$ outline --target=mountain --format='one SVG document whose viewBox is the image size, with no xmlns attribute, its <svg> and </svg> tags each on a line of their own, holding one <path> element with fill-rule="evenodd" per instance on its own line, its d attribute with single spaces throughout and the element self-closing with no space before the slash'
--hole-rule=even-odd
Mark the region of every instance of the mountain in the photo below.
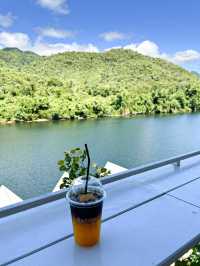
<svg viewBox="0 0 200 266">
<path fill-rule="evenodd" d="M 24 52 L 17 48 L 5 48 L 1 50 L 0 51 L 0 63 L 1 61 L 5 62 L 8 67 L 19 67 L 19 68 L 25 65 L 29 64 L 34 61 L 40 57 L 38 55 L 32 52 Z"/>
<path fill-rule="evenodd" d="M 58 119 L 62 118 L 67 119 L 121 115 L 189 112 L 200 111 L 200 81 L 197 75 L 189 72 L 178 66 L 163 60 L 145 56 L 129 50 L 120 49 L 116 49 L 100 53 L 68 52 L 47 57 L 37 55 L 31 52 L 23 52 L 16 48 L 5 48 L 0 51 L 0 121 L 29 121 L 39 119 Z"/>
</svg>

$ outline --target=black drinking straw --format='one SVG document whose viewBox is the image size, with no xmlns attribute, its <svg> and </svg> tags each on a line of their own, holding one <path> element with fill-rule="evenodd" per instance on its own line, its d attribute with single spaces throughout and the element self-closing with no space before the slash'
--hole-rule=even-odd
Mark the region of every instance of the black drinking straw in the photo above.
<svg viewBox="0 0 200 266">
<path fill-rule="evenodd" d="M 88 148 L 87 144 L 85 144 L 85 148 L 88 161 L 87 168 L 86 182 L 85 187 L 85 194 L 87 194 L 88 184 L 89 177 L 90 163 L 90 157 Z"/>
</svg>

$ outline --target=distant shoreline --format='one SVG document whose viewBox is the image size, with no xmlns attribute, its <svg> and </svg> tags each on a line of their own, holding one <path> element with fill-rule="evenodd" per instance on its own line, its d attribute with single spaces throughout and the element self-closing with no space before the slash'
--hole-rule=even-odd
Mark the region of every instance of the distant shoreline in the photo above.
<svg viewBox="0 0 200 266">
<path fill-rule="evenodd" d="M 200 113 L 198 112 L 178 112 L 174 113 L 160 113 L 154 114 L 156 113 L 149 114 L 137 113 L 129 115 L 130 114 L 118 115 L 110 115 L 99 117 L 93 117 L 93 116 L 85 118 L 76 118 L 72 119 L 68 118 L 61 118 L 56 120 L 50 119 L 39 119 L 27 121 L 21 120 L 12 120 L 8 121 L 4 120 L 0 120 L 0 126 L 3 125 L 11 125 L 23 123 L 31 124 L 32 123 L 39 123 L 50 122 L 69 121 L 79 121 L 93 119 L 113 118 L 117 117 L 120 118 L 131 118 L 139 116 L 155 116 L 162 115 L 160 116 L 171 115 L 185 114 Z"/>
<path fill-rule="evenodd" d="M 43 119 L 37 119 L 39 120 L 24 121 L 20 121 L 12 120 L 6 121 L 4 120 L 0 121 L 0 125 L 12 125 L 18 123 L 26 123 L 41 122 L 48 122 L 53 120 Z"/>
<path fill-rule="evenodd" d="M 0 125 L 10 125 L 24 123 L 35 123 L 50 122 L 55 121 L 53 122 L 66 121 L 78 121 L 92 119 L 98 119 L 101 117 L 89 117 L 85 118 L 76 118 L 72 119 L 68 118 L 63 118 L 55 120 L 51 119 L 39 119 L 27 121 L 23 120 L 11 120 L 7 121 L 5 120 L 0 120 Z M 117 117 L 130 117 L 132 116 L 118 115 L 113 115 L 109 116 L 105 116 L 100 118 L 106 118 L 110 117 L 108 118 Z"/>
</svg>

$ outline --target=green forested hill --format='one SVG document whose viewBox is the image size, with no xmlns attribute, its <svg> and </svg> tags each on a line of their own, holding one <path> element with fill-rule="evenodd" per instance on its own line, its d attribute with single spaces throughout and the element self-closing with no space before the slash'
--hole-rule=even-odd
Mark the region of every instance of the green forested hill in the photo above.
<svg viewBox="0 0 200 266">
<path fill-rule="evenodd" d="M 145 114 L 154 113 L 168 113 L 200 111 L 200 80 L 198 76 L 187 71 L 177 66 L 160 59 L 155 59 L 127 50 L 113 50 L 103 53 L 95 53 L 69 52 L 48 57 L 42 57 L 30 52 L 23 52 L 15 48 L 7 48 L 0 51 L 0 121 L 13 120 L 19 121 L 22 120 L 27 121 L 39 119 L 58 119 L 62 118 L 69 119 L 77 118 L 98 117 L 113 115 L 131 115 L 139 113 Z"/>
</svg>

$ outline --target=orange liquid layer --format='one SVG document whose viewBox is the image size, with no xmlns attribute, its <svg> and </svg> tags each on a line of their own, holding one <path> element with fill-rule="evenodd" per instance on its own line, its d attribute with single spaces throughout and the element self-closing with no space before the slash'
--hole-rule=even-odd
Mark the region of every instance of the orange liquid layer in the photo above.
<svg viewBox="0 0 200 266">
<path fill-rule="evenodd" d="M 100 217 L 97 217 L 97 218 L 84 221 L 79 221 L 77 218 L 73 217 L 72 219 L 73 223 L 74 233 L 74 237 L 77 244 L 81 246 L 92 246 L 98 243 L 100 239 L 100 233 L 101 221 Z"/>
</svg>

